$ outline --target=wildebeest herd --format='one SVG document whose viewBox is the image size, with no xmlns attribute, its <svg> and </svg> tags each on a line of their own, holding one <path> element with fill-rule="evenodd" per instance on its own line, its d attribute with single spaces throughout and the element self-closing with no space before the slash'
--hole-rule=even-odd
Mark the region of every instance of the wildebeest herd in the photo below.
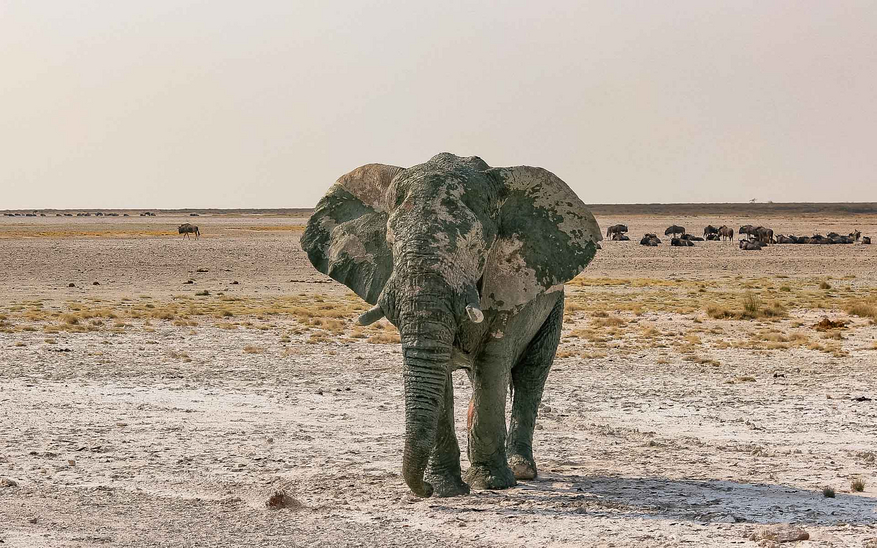
<svg viewBox="0 0 877 548">
<path fill-rule="evenodd" d="M 845 236 L 832 232 L 825 236 L 818 234 L 811 236 L 775 235 L 773 229 L 761 226 L 745 225 L 739 228 L 738 235 L 747 237 L 739 239 L 739 248 L 743 250 L 760 250 L 764 247 L 773 244 L 854 244 L 858 242 L 867 245 L 871 244 L 871 237 L 864 236 L 857 230 Z M 689 234 L 684 226 L 672 225 L 665 230 L 664 236 L 671 236 L 670 245 L 676 247 L 687 247 L 694 246 L 696 241 L 734 241 L 734 229 L 724 225 L 720 227 L 709 225 L 704 228 L 702 237 Z M 626 234 L 629 230 L 625 224 L 617 224 L 609 227 L 605 235 L 614 241 L 629 241 L 630 239 Z M 660 245 L 662 241 L 656 234 L 646 233 L 640 241 L 640 245 L 654 247 Z"/>
</svg>

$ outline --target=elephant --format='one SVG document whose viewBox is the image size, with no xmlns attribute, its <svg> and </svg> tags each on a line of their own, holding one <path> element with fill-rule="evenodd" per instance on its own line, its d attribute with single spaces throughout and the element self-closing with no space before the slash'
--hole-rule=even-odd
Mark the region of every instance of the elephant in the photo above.
<svg viewBox="0 0 877 548">
<path fill-rule="evenodd" d="M 628 232 L 628 226 L 621 224 L 616 224 L 618 225 L 613 225 L 607 228 L 606 237 L 613 239 L 616 234 L 621 235 Z"/>
<path fill-rule="evenodd" d="M 677 234 L 684 234 L 686 231 L 684 227 L 679 226 L 675 225 L 672 225 L 665 230 L 665 236 L 669 236 L 671 235 L 675 238 Z"/>
<path fill-rule="evenodd" d="M 357 320 L 365 326 L 384 317 L 400 330 L 403 361 L 405 424 L 402 476 L 413 493 L 421 497 L 463 495 L 474 489 L 502 489 L 538 475 L 531 445 L 537 411 L 560 338 L 564 305 L 564 284 L 579 274 L 596 254 L 603 236 L 594 216 L 564 181 L 545 169 L 526 166 L 492 168 L 480 158 L 441 153 L 422 164 L 407 168 L 378 164 L 366 164 L 339 178 L 317 205 L 300 242 L 314 267 L 351 289 L 373 307 Z M 466 369 L 474 391 L 469 405 L 467 453 L 471 464 L 463 480 L 458 442 L 454 432 L 452 370 Z M 507 391 L 511 390 L 511 419 L 507 430 L 505 411 Z"/>
</svg>

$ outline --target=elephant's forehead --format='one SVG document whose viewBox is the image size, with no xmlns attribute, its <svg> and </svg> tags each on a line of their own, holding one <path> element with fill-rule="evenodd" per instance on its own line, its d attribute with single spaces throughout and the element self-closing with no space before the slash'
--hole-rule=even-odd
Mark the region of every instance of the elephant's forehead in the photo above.
<svg viewBox="0 0 877 548">
<path fill-rule="evenodd" d="M 380 164 L 369 164 L 360 167 L 341 177 L 336 183 L 352 195 L 357 197 L 363 204 L 379 212 L 387 212 L 386 192 L 393 178 L 405 170 L 399 167 Z"/>
</svg>

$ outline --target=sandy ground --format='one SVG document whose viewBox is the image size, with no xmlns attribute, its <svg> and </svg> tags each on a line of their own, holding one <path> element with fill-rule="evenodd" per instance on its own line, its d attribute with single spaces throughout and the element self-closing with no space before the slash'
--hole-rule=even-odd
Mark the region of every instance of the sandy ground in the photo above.
<svg viewBox="0 0 877 548">
<path fill-rule="evenodd" d="M 633 242 L 607 242 L 585 275 L 570 286 L 564 342 L 547 386 L 534 446 L 541 477 L 508 490 L 452 499 L 416 499 L 399 476 L 403 424 L 400 352 L 387 325 L 360 333 L 351 323 L 362 305 L 345 290 L 312 270 L 298 246 L 302 217 L 206 215 L 196 219 L 167 215 L 151 218 L 0 218 L 0 539 L 3 547 L 161 546 L 757 546 L 749 537 L 771 524 L 792 523 L 808 531 L 808 546 L 863 546 L 877 535 L 877 329 L 872 318 L 849 313 L 851 304 L 877 299 L 877 246 L 773 246 L 760 252 L 742 252 L 732 244 L 705 242 L 694 248 L 644 248 Z M 602 226 L 626 221 L 635 238 L 675 223 L 700 232 L 704 225 L 758 223 L 791 234 L 862 231 L 877 236 L 877 218 L 673 218 L 642 215 L 598 219 Z M 717 319 L 710 306 L 736 311 L 739 299 L 752 293 L 784 310 L 776 317 Z M 464 444 L 468 380 L 459 372 L 455 378 L 458 437 Z M 173 234 L 177 223 L 197 222 L 205 236 L 196 242 Z M 265 501 L 280 488 L 295 502 L 291 508 L 267 509 Z M 825 316 L 848 324 L 827 332 L 812 327 Z M 851 489 L 854 479 L 865 483 L 862 493 Z M 834 499 L 823 496 L 825 486 L 836 490 Z"/>
</svg>

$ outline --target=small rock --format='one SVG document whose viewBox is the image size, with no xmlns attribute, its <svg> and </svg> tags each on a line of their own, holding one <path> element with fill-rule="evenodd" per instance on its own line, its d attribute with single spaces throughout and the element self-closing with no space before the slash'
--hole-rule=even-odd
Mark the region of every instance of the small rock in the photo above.
<svg viewBox="0 0 877 548">
<path fill-rule="evenodd" d="M 272 443 L 274 442 L 274 438 L 273 437 L 269 437 L 268 439 L 267 437 L 267 443 Z"/>
<path fill-rule="evenodd" d="M 205 268 L 198 268 L 196 271 L 196 272 L 201 273 L 205 273 L 209 272 L 209 270 Z"/>
<path fill-rule="evenodd" d="M 755 541 L 770 541 L 778 543 L 785 543 L 809 540 L 809 534 L 804 529 L 787 524 L 777 524 L 764 527 L 752 534 L 749 539 Z"/>
<path fill-rule="evenodd" d="M 98 286 L 101 284 L 97 281 L 95 281 L 91 284 L 94 286 Z"/>
<path fill-rule="evenodd" d="M 67 461 L 69 466 L 72 467 L 76 466 L 76 461 L 73 459 L 68 459 L 68 461 Z"/>
<path fill-rule="evenodd" d="M 71 282 L 71 283 L 68 284 L 68 287 L 71 288 L 75 287 L 75 284 Z"/>
<path fill-rule="evenodd" d="M 0 478 L 0 487 L 17 487 L 18 484 L 13 480 L 9 478 Z"/>
<path fill-rule="evenodd" d="M 237 281 L 233 281 L 232 280 L 231 285 L 237 285 L 240 283 Z"/>
<path fill-rule="evenodd" d="M 28 519 L 28 522 L 32 524 L 36 524 L 37 522 L 37 516 L 36 518 L 35 516 Z"/>
</svg>

